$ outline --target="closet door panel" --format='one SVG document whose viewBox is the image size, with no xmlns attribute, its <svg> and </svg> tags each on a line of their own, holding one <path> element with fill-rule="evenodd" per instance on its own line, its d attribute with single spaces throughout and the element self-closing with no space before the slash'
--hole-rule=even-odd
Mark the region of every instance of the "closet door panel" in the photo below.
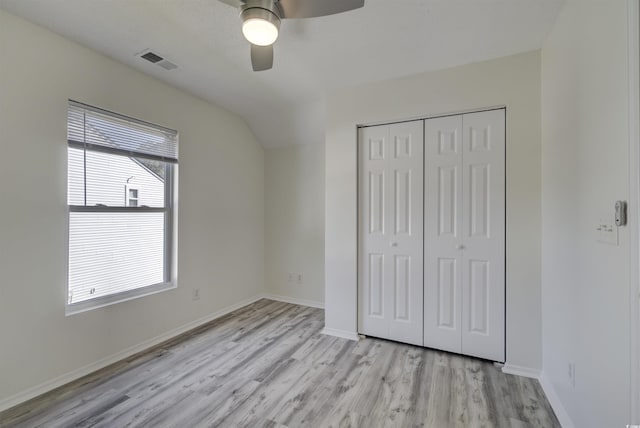
<svg viewBox="0 0 640 428">
<path fill-rule="evenodd" d="M 366 334 L 383 337 L 388 333 L 389 304 L 386 299 L 389 283 L 387 244 L 389 232 L 387 217 L 389 213 L 388 200 L 387 172 L 389 145 L 389 127 L 370 127 L 359 130 L 359 241 L 358 255 L 359 309 L 359 331 Z"/>
<path fill-rule="evenodd" d="M 496 361 L 505 361 L 505 150 L 505 122 L 504 109 L 463 115 L 463 200 L 462 209 L 465 214 L 462 229 L 464 244 L 462 271 L 462 353 Z"/>
<path fill-rule="evenodd" d="M 392 305 L 392 312 L 389 324 L 389 339 L 419 345 L 423 343 L 423 310 L 422 306 L 423 292 L 423 154 L 424 147 L 423 130 L 423 121 L 406 122 L 390 125 L 390 138 L 392 145 L 390 168 L 392 173 L 391 192 L 393 199 L 393 208 L 390 216 L 392 233 L 389 245 L 390 267 L 393 276 L 388 300 Z"/>
<path fill-rule="evenodd" d="M 423 286 L 422 282 L 423 196 L 423 121 L 415 121 L 406 123 L 363 128 L 359 132 L 359 330 L 363 334 L 415 344 L 422 345 L 423 312 L 422 307 Z"/>
<path fill-rule="evenodd" d="M 425 211 L 424 224 L 425 229 L 424 256 L 424 346 L 461 353 L 461 331 L 462 227 L 462 116 L 452 116 L 425 120 Z"/>
</svg>

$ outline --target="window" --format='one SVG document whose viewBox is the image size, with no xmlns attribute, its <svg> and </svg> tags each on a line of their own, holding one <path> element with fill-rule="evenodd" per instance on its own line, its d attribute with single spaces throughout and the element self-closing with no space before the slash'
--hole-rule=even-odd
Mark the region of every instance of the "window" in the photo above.
<svg viewBox="0 0 640 428">
<path fill-rule="evenodd" d="M 125 188 L 125 206 L 136 207 L 138 206 L 138 195 L 139 189 L 126 185 Z"/>
<path fill-rule="evenodd" d="M 172 287 L 173 247 L 174 182 L 177 174 L 177 132 L 69 100 L 68 113 L 68 289 L 67 312 L 73 313 L 133 298 Z"/>
</svg>

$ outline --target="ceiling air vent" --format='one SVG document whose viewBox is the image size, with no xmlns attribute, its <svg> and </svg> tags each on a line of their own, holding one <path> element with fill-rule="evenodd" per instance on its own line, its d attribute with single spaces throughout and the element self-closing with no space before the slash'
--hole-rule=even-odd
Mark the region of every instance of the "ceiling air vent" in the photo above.
<svg viewBox="0 0 640 428">
<path fill-rule="evenodd" d="M 148 52 L 145 54 L 140 56 L 144 59 L 152 63 L 156 63 L 162 60 L 163 60 L 163 58 L 156 54 L 152 52 Z"/>
<path fill-rule="evenodd" d="M 166 70 L 172 70 L 177 68 L 178 66 L 160 55 L 150 50 L 146 50 L 137 54 L 141 58 L 151 63 L 159 66 Z"/>
</svg>

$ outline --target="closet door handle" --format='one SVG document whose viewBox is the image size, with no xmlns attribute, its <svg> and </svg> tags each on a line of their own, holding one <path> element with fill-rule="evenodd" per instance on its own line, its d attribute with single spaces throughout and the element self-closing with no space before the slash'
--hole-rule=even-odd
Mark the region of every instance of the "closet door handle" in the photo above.
<svg viewBox="0 0 640 428">
<path fill-rule="evenodd" d="M 398 243 L 396 242 L 391 242 L 390 245 L 392 247 L 397 247 L 398 245 Z"/>
<path fill-rule="evenodd" d="M 464 250 L 465 248 L 465 246 L 463 245 L 457 245 L 456 248 L 458 250 Z"/>
</svg>

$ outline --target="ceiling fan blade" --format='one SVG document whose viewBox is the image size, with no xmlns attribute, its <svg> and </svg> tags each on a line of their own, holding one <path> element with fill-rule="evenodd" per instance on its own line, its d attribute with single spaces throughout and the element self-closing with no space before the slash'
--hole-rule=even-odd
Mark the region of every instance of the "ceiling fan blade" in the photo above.
<svg viewBox="0 0 640 428">
<path fill-rule="evenodd" d="M 282 12 L 283 18 L 307 18 L 323 16 L 335 14 L 363 7 L 364 5 L 364 0 L 279 0 L 278 4 Z"/>
<path fill-rule="evenodd" d="M 260 46 L 251 44 L 251 58 L 252 66 L 254 71 L 262 71 L 267 70 L 272 68 L 273 64 L 273 45 L 267 46 Z"/>
<path fill-rule="evenodd" d="M 234 7 L 238 8 L 242 6 L 245 2 L 241 0 L 218 0 L 221 2 L 231 6 Z"/>
</svg>

